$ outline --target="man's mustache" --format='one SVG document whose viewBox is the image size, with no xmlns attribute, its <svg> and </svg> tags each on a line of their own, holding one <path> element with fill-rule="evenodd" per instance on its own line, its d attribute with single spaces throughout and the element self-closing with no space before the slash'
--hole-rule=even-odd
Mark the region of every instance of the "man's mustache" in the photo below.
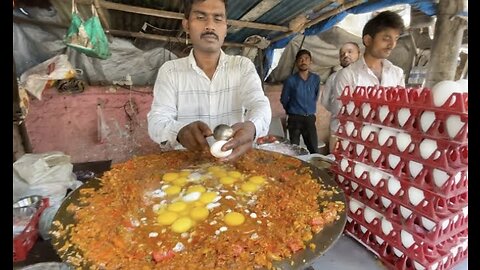
<svg viewBox="0 0 480 270">
<path fill-rule="evenodd" d="M 213 32 L 206 32 L 201 34 L 201 38 L 205 37 L 206 36 L 216 36 L 214 37 L 218 40 L 219 38 L 217 34 Z"/>
</svg>

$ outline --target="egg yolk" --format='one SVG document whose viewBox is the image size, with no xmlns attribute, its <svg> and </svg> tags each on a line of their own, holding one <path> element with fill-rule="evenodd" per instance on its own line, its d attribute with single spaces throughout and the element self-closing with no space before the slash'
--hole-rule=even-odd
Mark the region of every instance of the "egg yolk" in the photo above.
<svg viewBox="0 0 480 270">
<path fill-rule="evenodd" d="M 168 205 L 167 209 L 170 211 L 175 212 L 181 212 L 187 209 L 187 203 L 180 201 L 176 202 L 175 202 L 169 205 Z"/>
<path fill-rule="evenodd" d="M 213 172 L 213 175 L 218 178 L 227 177 L 228 175 L 229 174 L 225 171 L 217 171 Z"/>
<path fill-rule="evenodd" d="M 242 175 L 240 172 L 236 171 L 229 171 L 228 174 L 228 176 L 238 179 L 239 179 L 243 176 Z"/>
<path fill-rule="evenodd" d="M 213 174 L 213 172 L 224 171 L 224 169 L 218 166 L 212 166 L 207 169 L 208 172 L 212 172 Z"/>
<path fill-rule="evenodd" d="M 200 199 L 199 199 L 202 203 L 207 204 L 211 202 L 216 198 L 217 194 L 216 192 L 204 192 L 200 197 Z"/>
<path fill-rule="evenodd" d="M 177 213 L 168 211 L 165 211 L 157 216 L 157 222 L 162 225 L 171 225 L 174 221 L 178 219 L 179 215 Z"/>
<path fill-rule="evenodd" d="M 164 174 L 162 179 L 166 182 L 170 182 L 178 178 L 180 174 L 171 172 L 170 173 L 166 173 Z"/>
<path fill-rule="evenodd" d="M 228 185 L 232 185 L 236 180 L 235 178 L 227 176 L 223 177 L 221 177 L 219 181 L 221 184 Z"/>
<path fill-rule="evenodd" d="M 247 183 L 243 183 L 240 188 L 245 192 L 254 192 L 258 189 L 258 185 L 255 184 L 250 182 L 245 182 Z"/>
<path fill-rule="evenodd" d="M 249 181 L 255 184 L 260 185 L 264 184 L 266 181 L 264 177 L 260 176 L 253 176 L 249 178 Z"/>
<path fill-rule="evenodd" d="M 185 177 L 180 177 L 172 181 L 172 183 L 178 186 L 184 186 L 187 182 L 187 178 Z"/>
<path fill-rule="evenodd" d="M 164 190 L 167 195 L 174 195 L 178 194 L 181 190 L 182 189 L 178 186 L 170 186 L 168 187 Z"/>
<path fill-rule="evenodd" d="M 206 191 L 206 188 L 200 185 L 193 185 L 188 188 L 187 193 L 198 192 L 202 193 Z"/>
<path fill-rule="evenodd" d="M 180 177 L 187 177 L 191 174 L 190 171 L 181 171 L 179 174 Z"/>
<path fill-rule="evenodd" d="M 202 221 L 206 219 L 208 217 L 209 213 L 208 209 L 207 209 L 203 207 L 194 207 L 190 212 L 190 216 L 193 220 L 198 221 Z"/>
<path fill-rule="evenodd" d="M 179 233 L 183 233 L 187 231 L 193 226 L 193 222 L 190 218 L 186 217 L 182 217 L 178 219 L 171 225 L 171 230 L 174 232 Z"/>
<path fill-rule="evenodd" d="M 237 226 L 243 224 L 245 220 L 245 218 L 241 213 L 235 212 L 231 212 L 227 214 L 226 214 L 224 218 L 224 221 L 227 225 L 232 226 Z"/>
</svg>

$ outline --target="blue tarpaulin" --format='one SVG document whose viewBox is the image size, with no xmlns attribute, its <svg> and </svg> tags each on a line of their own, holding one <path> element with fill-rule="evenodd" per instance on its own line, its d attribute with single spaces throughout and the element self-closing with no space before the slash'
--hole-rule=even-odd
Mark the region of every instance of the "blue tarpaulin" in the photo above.
<svg viewBox="0 0 480 270">
<path fill-rule="evenodd" d="M 370 1 L 344 11 L 305 30 L 303 34 L 307 36 L 318 34 L 331 28 L 339 22 L 343 20 L 348 14 L 360 14 L 374 11 L 379 9 L 388 8 L 386 7 L 402 4 L 409 4 L 414 8 L 419 10 L 429 16 L 436 15 L 437 4 L 430 0 L 389 0 L 387 1 L 378 1 L 374 2 Z M 265 50 L 265 59 L 264 68 L 265 72 L 268 72 L 272 63 L 274 49 L 283 48 L 297 35 L 294 34 L 273 43 Z"/>
</svg>

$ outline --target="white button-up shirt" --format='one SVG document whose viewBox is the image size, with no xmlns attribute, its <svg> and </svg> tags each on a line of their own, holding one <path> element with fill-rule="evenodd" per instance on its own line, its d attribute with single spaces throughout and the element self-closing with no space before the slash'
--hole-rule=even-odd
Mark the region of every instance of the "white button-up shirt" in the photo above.
<svg viewBox="0 0 480 270">
<path fill-rule="evenodd" d="M 399 67 L 392 64 L 389 60 L 385 59 L 383 61 L 381 81 L 380 82 L 373 72 L 367 65 L 362 54 L 362 56 L 357 61 L 349 65 L 349 66 L 338 71 L 335 79 L 333 95 L 334 95 L 338 106 L 332 106 L 332 118 L 330 126 L 332 132 L 334 132 L 338 129 L 339 123 L 336 117 L 341 107 L 341 103 L 338 99 L 346 86 L 350 86 L 350 89 L 355 89 L 356 86 L 375 86 L 373 85 L 391 87 L 400 86 L 405 87 L 405 83 L 403 70 Z"/>
<path fill-rule="evenodd" d="M 151 138 L 162 146 L 169 148 L 182 148 L 176 139 L 180 129 L 192 122 L 199 120 L 205 122 L 212 130 L 219 124 L 232 125 L 239 122 L 252 121 L 256 129 L 256 138 L 267 134 L 271 119 L 271 110 L 269 101 L 263 92 L 261 80 L 251 60 L 242 56 L 230 56 L 221 51 L 217 68 L 211 80 L 207 76 L 202 69 L 197 66 L 192 49 L 188 57 L 169 61 L 165 63 L 160 67 L 154 87 L 154 97 L 150 111 L 147 116 L 148 120 L 148 131 Z"/>
</svg>

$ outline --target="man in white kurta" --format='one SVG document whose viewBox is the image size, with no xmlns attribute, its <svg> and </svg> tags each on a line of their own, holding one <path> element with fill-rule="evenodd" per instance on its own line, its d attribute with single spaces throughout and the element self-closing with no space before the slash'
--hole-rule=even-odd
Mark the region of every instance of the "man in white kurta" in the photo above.
<svg viewBox="0 0 480 270">
<path fill-rule="evenodd" d="M 404 28 L 403 19 L 397 14 L 390 11 L 385 11 L 378 14 L 366 24 L 363 30 L 363 42 L 365 46 L 365 51 L 363 56 L 359 58 L 356 62 L 338 71 L 335 80 L 335 90 L 333 93 L 338 103 L 341 102 L 337 99 L 347 85 L 353 90 L 357 86 L 405 86 L 404 74 L 401 68 L 392 64 L 387 58 L 390 56 L 391 52 L 395 47 L 398 39 Z M 342 105 L 338 104 L 332 112 L 332 117 L 335 117 L 332 122 L 331 127 L 331 133 L 334 134 L 338 130 L 339 123 L 335 116 L 336 116 Z M 335 138 L 331 143 L 330 149 L 332 152 L 335 142 Z"/>
</svg>

